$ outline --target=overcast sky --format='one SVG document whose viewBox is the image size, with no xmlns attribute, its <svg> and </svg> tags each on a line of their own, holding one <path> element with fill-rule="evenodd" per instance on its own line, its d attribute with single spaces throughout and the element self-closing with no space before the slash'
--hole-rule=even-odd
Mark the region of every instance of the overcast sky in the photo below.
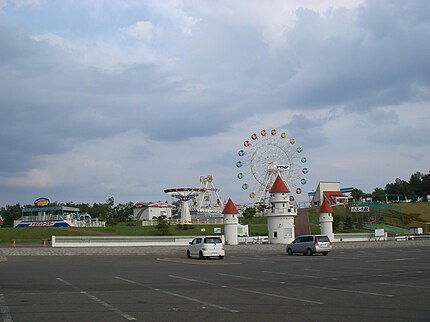
<svg viewBox="0 0 430 322">
<path fill-rule="evenodd" d="M 224 199 L 231 197 L 234 202 L 250 202 L 237 177 L 238 152 L 252 133 L 274 128 L 294 136 L 307 158 L 309 171 L 303 195 L 316 188 L 319 181 L 340 181 L 342 187 L 355 187 L 367 192 L 400 178 L 406 180 L 416 171 L 428 173 L 430 167 L 430 1 L 285 0 L 281 1 L 239 0 L 229 1 L 52 0 L 0 0 L 0 206 L 18 203 L 29 204 L 39 197 L 61 202 L 104 202 L 112 195 L 117 203 L 144 201 L 171 200 L 162 192 L 167 188 L 199 186 L 199 177 L 211 174 Z"/>
</svg>

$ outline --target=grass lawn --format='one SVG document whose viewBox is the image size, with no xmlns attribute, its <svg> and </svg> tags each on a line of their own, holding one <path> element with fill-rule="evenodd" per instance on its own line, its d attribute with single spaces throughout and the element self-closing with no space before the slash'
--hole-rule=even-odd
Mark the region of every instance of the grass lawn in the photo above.
<svg viewBox="0 0 430 322">
<path fill-rule="evenodd" d="M 22 243 L 41 243 L 42 240 L 49 239 L 54 235 L 59 236 L 96 236 L 101 235 L 124 236 L 159 236 L 160 234 L 155 226 L 142 226 L 140 222 L 135 222 L 131 223 L 120 223 L 116 225 L 107 227 L 81 228 L 70 227 L 64 228 L 0 228 L 0 244 L 12 244 L 14 240 L 17 244 Z M 184 230 L 178 229 L 176 225 L 171 225 L 169 231 L 169 235 L 182 236 L 186 236 L 209 235 L 214 234 L 214 228 L 221 228 L 221 232 L 224 233 L 224 227 L 221 223 L 216 225 L 193 225 L 191 229 Z M 263 219 L 257 219 L 257 224 L 249 223 L 249 233 L 252 235 L 267 235 L 267 224 L 261 223 Z"/>
</svg>

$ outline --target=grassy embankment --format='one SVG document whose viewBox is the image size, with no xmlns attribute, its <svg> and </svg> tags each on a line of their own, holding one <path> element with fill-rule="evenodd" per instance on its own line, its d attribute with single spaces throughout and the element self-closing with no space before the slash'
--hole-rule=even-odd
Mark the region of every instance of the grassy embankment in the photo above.
<svg viewBox="0 0 430 322">
<path fill-rule="evenodd" d="M 50 239 L 52 235 L 63 236 L 83 236 L 106 235 L 135 236 L 155 236 L 160 234 L 155 226 L 141 226 L 139 221 L 133 223 L 121 223 L 117 225 L 99 228 L 0 228 L 0 244 L 12 244 L 14 240 L 17 244 L 29 242 L 32 243 L 39 243 L 45 239 Z M 375 228 L 383 228 L 387 231 L 393 233 L 408 233 L 408 227 L 424 227 L 424 222 L 430 222 L 430 203 L 401 203 L 394 206 L 396 206 L 391 219 L 387 213 L 384 217 L 386 222 L 392 223 L 376 224 L 371 227 L 364 225 L 345 230 L 342 223 L 345 219 L 346 215 L 346 211 L 344 207 L 334 207 L 334 216 L 341 222 L 335 230 L 335 232 L 361 232 L 368 231 Z M 181 236 L 193 236 L 203 234 L 213 234 L 214 227 L 220 227 L 223 233 L 224 226 L 220 225 L 194 225 L 192 229 L 185 230 L 179 229 L 175 225 L 170 226 L 169 234 Z M 241 224 L 249 224 L 249 231 L 250 235 L 267 235 L 267 229 L 266 218 L 262 217 L 256 217 L 248 222 L 242 219 Z M 311 208 L 308 213 L 312 233 L 319 233 L 319 208 Z M 205 233 L 201 232 L 204 227 Z"/>
<path fill-rule="evenodd" d="M 348 232 L 367 232 L 374 229 L 382 228 L 390 234 L 404 234 L 409 232 L 409 227 L 422 227 L 424 232 L 426 232 L 425 222 L 430 223 L 430 203 L 424 203 L 399 203 L 389 204 L 390 208 L 386 208 L 373 210 L 369 213 L 357 214 L 348 214 L 354 216 L 354 224 L 352 229 L 345 229 L 343 223 L 347 215 L 347 212 L 346 208 L 342 206 L 333 207 L 334 217 L 339 223 L 335 229 L 335 232 L 339 233 Z M 312 233 L 319 233 L 319 208 L 315 207 L 308 210 L 309 219 Z M 375 223 L 371 224 L 369 220 L 370 215 L 376 219 Z M 383 221 L 378 223 L 378 218 L 383 217 Z M 430 229 L 430 225 L 428 225 L 428 229 Z"/>
</svg>

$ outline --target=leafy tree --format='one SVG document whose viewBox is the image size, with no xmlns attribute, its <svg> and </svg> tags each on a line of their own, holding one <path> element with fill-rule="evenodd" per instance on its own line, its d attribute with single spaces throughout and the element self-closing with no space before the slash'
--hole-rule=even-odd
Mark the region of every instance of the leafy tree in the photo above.
<svg viewBox="0 0 430 322">
<path fill-rule="evenodd" d="M 355 201 L 359 201 L 363 198 L 364 194 L 362 190 L 358 189 L 356 189 L 354 188 L 351 193 L 351 195 Z"/>
<path fill-rule="evenodd" d="M 169 233 L 170 226 L 170 222 L 168 221 L 166 216 L 162 215 L 157 218 L 157 223 L 156 228 L 162 236 L 163 235 L 168 235 Z"/>
<path fill-rule="evenodd" d="M 90 210 L 89 209 L 89 214 L 90 214 L 92 218 L 97 218 L 100 220 L 107 220 L 109 212 L 108 209 L 107 205 L 105 204 L 94 203 Z"/>
<path fill-rule="evenodd" d="M 423 174 L 419 172 L 415 172 L 417 173 L 412 174 L 409 180 L 409 184 L 412 189 L 417 195 L 421 195 L 422 194 L 422 190 Z"/>
<path fill-rule="evenodd" d="M 428 175 L 423 176 L 422 185 L 422 195 L 427 202 L 427 195 L 430 195 L 430 174 L 426 174 Z"/>
<path fill-rule="evenodd" d="M 4 220 L 3 225 L 5 227 L 13 227 L 13 224 L 14 220 L 17 220 L 21 218 L 22 214 L 22 208 L 19 203 L 18 204 L 11 206 L 9 205 L 4 208 L 2 207 L 0 211 L 0 213 Z"/>
<path fill-rule="evenodd" d="M 134 202 L 129 202 L 125 204 L 119 204 L 116 206 L 115 206 L 113 210 L 115 219 L 118 221 L 127 221 L 133 214 L 133 209 L 132 211 L 133 203 Z"/>
<path fill-rule="evenodd" d="M 248 207 L 243 211 L 243 215 L 242 213 L 244 219 L 248 221 L 252 220 L 252 219 L 256 214 L 256 209 L 252 207 Z"/>
<path fill-rule="evenodd" d="M 409 196 L 413 194 L 411 187 L 408 182 L 398 178 L 396 178 L 394 183 L 390 183 L 385 185 L 385 190 L 387 194 L 407 195 L 409 195 Z"/>
<path fill-rule="evenodd" d="M 409 184 L 414 194 L 420 197 L 424 200 L 426 200 L 427 193 L 428 195 L 430 191 L 430 174 L 425 175 L 419 172 L 415 172 L 417 173 L 412 174 L 409 180 Z"/>
<path fill-rule="evenodd" d="M 372 194 L 372 198 L 374 198 L 376 200 L 383 200 L 385 199 L 386 191 L 384 189 L 380 188 L 375 188 Z"/>
</svg>

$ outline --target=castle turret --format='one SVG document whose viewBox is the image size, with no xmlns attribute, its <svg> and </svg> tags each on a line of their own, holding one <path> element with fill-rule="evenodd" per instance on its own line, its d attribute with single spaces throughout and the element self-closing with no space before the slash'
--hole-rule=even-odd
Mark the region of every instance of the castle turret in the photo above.
<svg viewBox="0 0 430 322">
<path fill-rule="evenodd" d="M 325 198 L 320 208 L 320 215 L 319 220 L 320 224 L 321 234 L 329 237 L 330 241 L 334 242 L 333 225 L 333 210 L 328 203 L 326 199 Z"/>
<path fill-rule="evenodd" d="M 287 244 L 294 240 L 295 236 L 294 227 L 294 217 L 297 216 L 297 210 L 295 204 L 293 203 L 294 199 L 286 185 L 280 176 L 278 175 L 270 191 L 270 202 L 271 208 L 266 215 L 268 228 L 269 240 L 270 243 L 279 244 Z"/>
<path fill-rule="evenodd" d="M 237 231 L 238 223 L 238 216 L 237 218 L 238 211 L 231 199 L 229 197 L 229 199 L 222 213 L 224 216 L 223 223 L 224 221 L 224 227 L 225 243 L 231 245 L 237 245 L 238 243 L 238 229 Z"/>
</svg>

